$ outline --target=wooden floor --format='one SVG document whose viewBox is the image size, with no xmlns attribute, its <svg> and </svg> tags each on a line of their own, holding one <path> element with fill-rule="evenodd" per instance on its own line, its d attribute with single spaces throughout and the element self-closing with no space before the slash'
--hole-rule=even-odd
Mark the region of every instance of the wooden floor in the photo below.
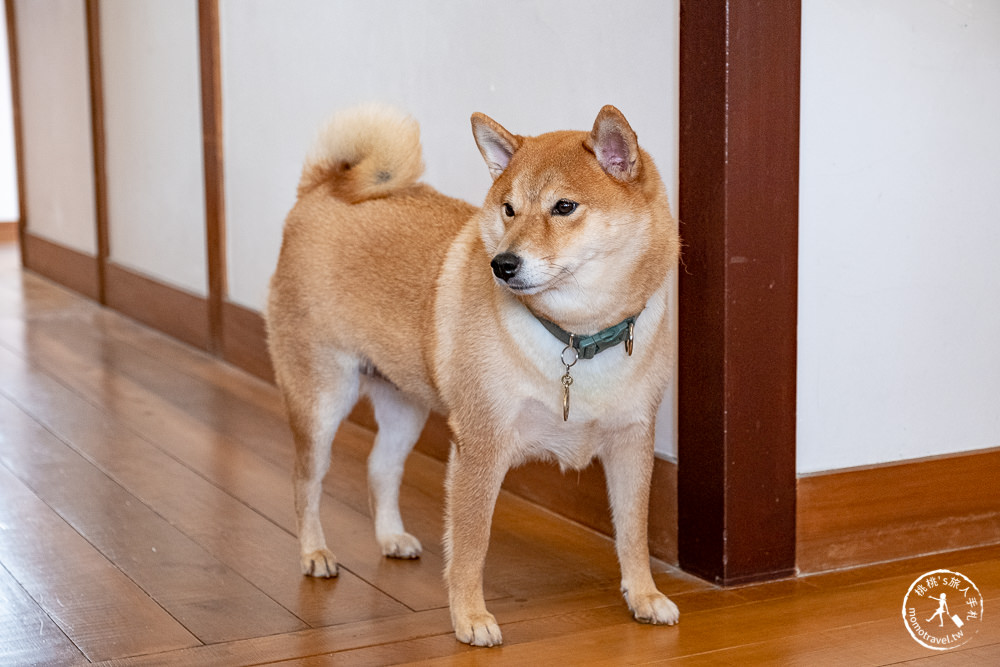
<svg viewBox="0 0 1000 667">
<path fill-rule="evenodd" d="M 324 506 L 328 536 L 343 565 L 338 580 L 322 581 L 299 576 L 290 480 L 291 443 L 275 388 L 18 269 L 16 246 L 4 244 L 0 254 L 0 664 L 81 664 L 106 661 L 119 665 L 386 664 L 418 662 L 457 664 L 628 664 L 633 663 L 859 665 L 937 662 L 944 664 L 1000 664 L 1000 625 L 990 616 L 974 640 L 954 652 L 937 654 L 913 642 L 900 619 L 902 599 L 911 581 L 932 568 L 957 569 L 977 583 L 990 608 L 1000 599 L 1000 546 L 724 591 L 661 563 L 654 563 L 657 581 L 682 609 L 677 627 L 648 627 L 633 622 L 620 598 L 614 548 L 608 539 L 504 493 L 498 503 L 486 576 L 488 597 L 504 631 L 504 647 L 472 650 L 453 639 L 441 576 L 443 463 L 416 452 L 408 464 L 402 497 L 407 524 L 426 546 L 420 561 L 390 561 L 380 557 L 368 516 L 363 465 L 373 434 L 350 424 L 339 433 Z"/>
</svg>

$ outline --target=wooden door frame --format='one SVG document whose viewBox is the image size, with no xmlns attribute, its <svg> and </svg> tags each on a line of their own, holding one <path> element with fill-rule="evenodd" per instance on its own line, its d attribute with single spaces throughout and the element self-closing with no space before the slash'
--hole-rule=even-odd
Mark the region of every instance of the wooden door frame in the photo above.
<svg viewBox="0 0 1000 667">
<path fill-rule="evenodd" d="M 795 571 L 796 501 L 795 451 L 799 107 L 801 7 L 799 0 L 680 0 L 680 154 L 679 207 L 685 260 L 679 279 L 678 538 L 679 564 L 686 570 L 724 585 L 791 575 Z"/>
</svg>

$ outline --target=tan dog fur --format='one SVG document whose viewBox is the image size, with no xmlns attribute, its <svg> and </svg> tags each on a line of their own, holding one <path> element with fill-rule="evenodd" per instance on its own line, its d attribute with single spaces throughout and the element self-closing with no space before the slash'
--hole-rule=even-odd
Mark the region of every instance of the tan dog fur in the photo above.
<svg viewBox="0 0 1000 667">
<path fill-rule="evenodd" d="M 481 210 L 416 182 L 422 170 L 417 123 L 392 109 L 370 106 L 341 114 L 326 127 L 306 161 L 295 206 L 287 217 L 278 265 L 272 280 L 267 316 L 270 351 L 296 443 L 295 492 L 303 572 L 317 577 L 337 576 L 336 559 L 327 547 L 318 513 L 333 435 L 362 392 L 372 398 L 379 429 L 369 463 L 369 483 L 377 537 L 385 556 L 419 557 L 420 542 L 404 530 L 397 502 L 403 465 L 431 409 L 446 415 L 454 437 L 446 481 L 446 579 L 455 634 L 463 642 L 488 646 L 502 643 L 497 621 L 485 608 L 482 579 L 494 504 L 507 470 L 533 458 L 552 458 L 565 468 L 581 468 L 598 456 L 606 471 L 625 601 L 640 622 L 672 624 L 679 618 L 676 606 L 656 589 L 650 571 L 646 526 L 655 416 L 673 365 L 668 298 L 680 242 L 659 174 L 622 114 L 612 106 L 602 109 L 591 132 L 556 132 L 534 137 L 516 136 L 482 114 L 472 116 L 473 133 L 494 180 Z M 638 313 L 633 355 L 622 344 L 573 365 L 569 419 L 562 420 L 563 344 L 542 327 L 532 312 L 578 335 L 590 335 Z M 515 253 L 521 264 L 512 278 L 494 276 L 490 261 L 502 253 Z M 555 213 L 562 200 L 577 204 L 568 215 Z M 378 375 L 362 373 L 373 365 Z"/>
</svg>

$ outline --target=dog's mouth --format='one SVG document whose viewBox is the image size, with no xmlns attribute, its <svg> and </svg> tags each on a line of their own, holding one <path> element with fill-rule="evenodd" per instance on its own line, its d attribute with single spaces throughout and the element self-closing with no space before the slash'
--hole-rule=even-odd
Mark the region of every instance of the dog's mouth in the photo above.
<svg viewBox="0 0 1000 667">
<path fill-rule="evenodd" d="M 528 283 L 522 283 L 515 280 L 505 281 L 501 279 L 496 279 L 496 282 L 501 286 L 517 294 L 528 295 L 535 294 L 542 291 L 546 288 L 546 285 L 540 285 Z"/>
<path fill-rule="evenodd" d="M 512 252 L 504 252 L 496 255 L 491 262 L 491 267 L 496 283 L 516 294 L 525 295 L 535 294 L 546 289 L 551 281 L 539 281 L 528 263 L 519 255 Z"/>
</svg>

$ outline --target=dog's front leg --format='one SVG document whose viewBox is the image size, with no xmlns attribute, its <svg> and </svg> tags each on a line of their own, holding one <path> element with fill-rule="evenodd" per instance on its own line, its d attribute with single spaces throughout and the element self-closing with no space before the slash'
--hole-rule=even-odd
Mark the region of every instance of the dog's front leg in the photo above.
<svg viewBox="0 0 1000 667">
<path fill-rule="evenodd" d="M 451 615 L 456 637 L 459 641 L 479 646 L 494 646 L 502 643 L 501 632 L 494 616 L 486 610 L 483 588 L 483 571 L 488 547 L 492 517 L 499 490 L 508 468 L 491 443 L 470 442 L 459 439 L 460 444 L 452 446 L 448 465 L 447 482 L 445 552 L 446 559 L 445 578 L 448 589 Z"/>
<path fill-rule="evenodd" d="M 615 530 L 616 548 L 622 573 L 622 593 L 636 620 L 646 623 L 674 625 L 680 616 L 675 604 L 657 589 L 651 574 L 648 544 L 648 503 L 654 456 L 653 432 L 651 427 L 640 433 L 630 433 L 619 442 L 611 443 L 601 457 L 605 470 Z"/>
</svg>

